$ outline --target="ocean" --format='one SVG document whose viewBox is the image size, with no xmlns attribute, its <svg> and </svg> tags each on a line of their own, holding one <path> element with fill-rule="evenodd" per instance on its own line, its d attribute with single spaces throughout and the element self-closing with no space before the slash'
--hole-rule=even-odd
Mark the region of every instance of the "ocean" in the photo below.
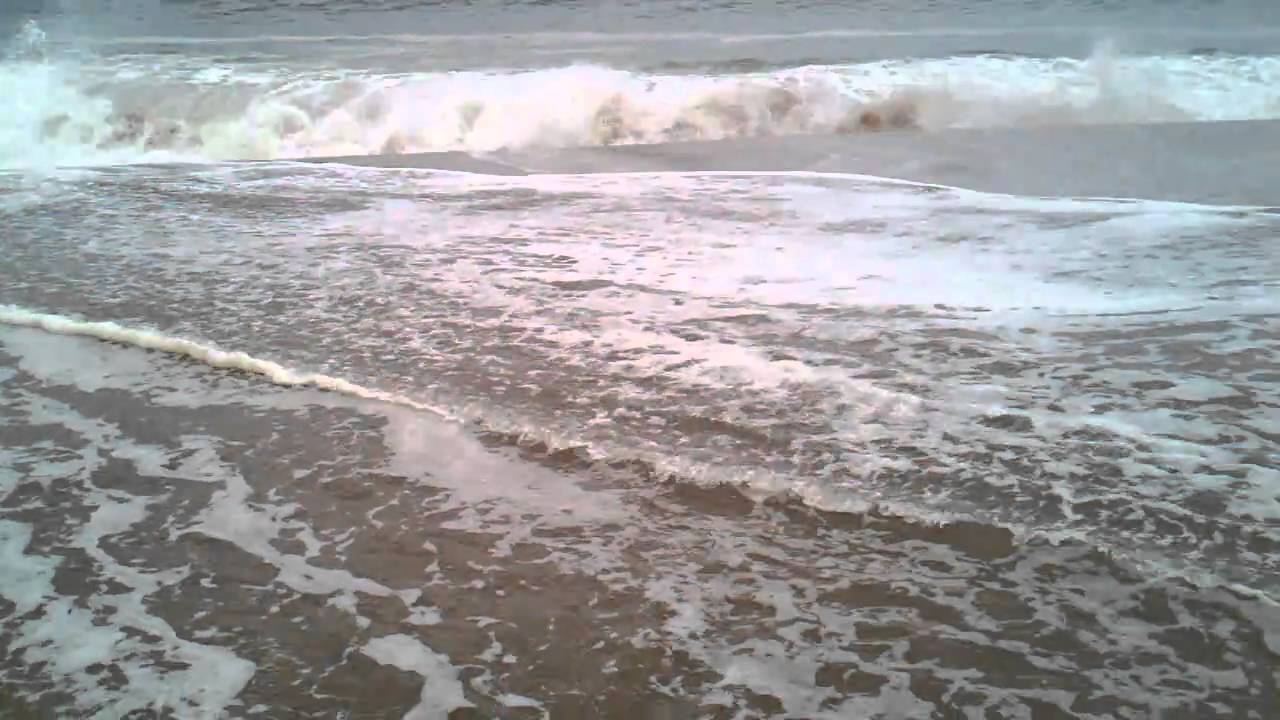
<svg viewBox="0 0 1280 720">
<path fill-rule="evenodd" d="M 1263 0 L 503 1 L 347 0 L 3 0 L 0 24 L 0 718 L 500 718 L 1183 719 L 1280 717 L 1280 3 Z"/>
</svg>

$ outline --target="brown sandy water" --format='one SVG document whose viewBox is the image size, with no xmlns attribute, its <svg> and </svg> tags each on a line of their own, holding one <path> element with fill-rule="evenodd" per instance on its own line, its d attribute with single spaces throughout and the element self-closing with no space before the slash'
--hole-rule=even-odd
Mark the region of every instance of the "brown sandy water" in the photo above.
<svg viewBox="0 0 1280 720">
<path fill-rule="evenodd" d="M 98 5 L 24 0 L 0 3 L 0 715 L 0 718 L 488 718 L 1269 719 L 1280 716 L 1280 176 L 1280 16 L 1270 0 L 712 3 L 119 1 Z"/>
<path fill-rule="evenodd" d="M 821 512 L 782 496 L 756 503 L 733 488 L 658 482 L 641 467 L 611 467 L 485 435 L 473 439 L 427 415 L 314 391 L 281 389 L 249 376 L 97 341 L 5 329 L 3 436 L 9 459 L 3 524 L 32 528 L 25 543 L 7 534 L 5 557 L 42 558 L 45 564 L 5 588 L 3 673 L 40 714 L 94 707 L 109 715 L 194 715 L 254 668 L 227 708 L 232 716 L 388 717 L 420 707 L 424 717 L 737 717 L 742 716 L 949 717 L 980 708 L 996 716 L 1071 717 L 1266 717 L 1276 711 L 1276 659 L 1262 633 L 1275 611 L 1241 593 L 1150 576 L 1084 542 L 1017 541 L 1005 530 L 968 521 L 942 527 L 877 515 Z M 92 356 L 98 365 L 89 378 L 27 371 L 20 356 L 38 352 Z M 133 679 L 150 675 L 162 681 L 174 705 L 151 711 Z M 219 657 L 183 652 L 185 642 L 218 649 Z"/>
</svg>

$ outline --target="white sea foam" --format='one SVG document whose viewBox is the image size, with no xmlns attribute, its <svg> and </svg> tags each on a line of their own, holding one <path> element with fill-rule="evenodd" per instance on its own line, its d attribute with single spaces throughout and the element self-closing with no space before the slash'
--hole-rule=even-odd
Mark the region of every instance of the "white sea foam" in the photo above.
<svg viewBox="0 0 1280 720">
<path fill-rule="evenodd" d="M 161 588 L 183 580 L 189 568 L 152 572 L 116 560 L 102 545 L 102 539 L 130 531 L 145 515 L 151 498 L 109 492 L 89 484 L 85 504 L 94 509 L 79 530 L 64 540 L 69 546 L 91 558 L 96 569 L 116 584 L 116 591 L 95 595 L 87 607 L 55 589 L 54 578 L 61 561 L 28 549 L 33 537 L 31 525 L 0 519 L 0 595 L 15 605 L 21 622 L 11 625 L 10 652 L 28 666 L 44 664 L 46 677 L 62 689 L 74 690 L 75 707 L 96 716 L 123 716 L 142 710 L 172 710 L 180 717 L 218 717 L 243 689 L 256 671 L 256 665 L 226 648 L 198 643 L 180 636 L 167 621 L 148 612 L 147 598 Z M 67 428 L 79 424 L 100 442 L 111 442 L 110 430 L 51 401 L 28 400 L 25 408 L 32 423 L 55 423 Z M 94 446 L 59 467 L 59 479 L 84 478 L 104 462 Z M 128 681 L 123 691 L 101 684 L 94 666 L 113 662 Z M 160 669 L 149 655 L 158 649 L 178 664 L 177 669 Z M 44 449 L 28 449 L 28 455 L 40 454 Z"/>
<path fill-rule="evenodd" d="M 595 145 L 807 133 L 853 132 L 896 125 L 926 128 L 1256 119 L 1280 117 L 1280 56 L 1115 56 L 1103 53 L 1088 59 L 983 56 L 798 67 L 764 72 L 688 75 L 644 73 L 587 65 L 525 71 L 471 71 L 397 74 L 302 70 L 282 66 L 193 63 L 187 60 L 141 56 L 96 66 L 25 53 L 0 64 L 0 95 L 17 99 L 0 133 L 0 167 L 113 163 L 143 160 L 258 159 L 435 151 Z"/>
<path fill-rule="evenodd" d="M 423 679 L 421 702 L 405 715 L 405 720 L 444 720 L 454 709 L 475 706 L 465 698 L 463 686 L 458 676 L 458 669 L 452 665 L 448 657 L 435 652 L 414 638 L 402 633 L 375 638 L 362 648 L 362 652 L 377 662 L 420 675 Z"/>
<path fill-rule="evenodd" d="M 0 520 L 0 573 L 6 580 L 0 587 L 0 594 L 14 605 L 14 615 L 20 617 L 39 606 L 51 588 L 54 571 L 59 562 L 55 559 L 24 554 L 31 538 L 31 526 L 7 520 Z"/>
</svg>

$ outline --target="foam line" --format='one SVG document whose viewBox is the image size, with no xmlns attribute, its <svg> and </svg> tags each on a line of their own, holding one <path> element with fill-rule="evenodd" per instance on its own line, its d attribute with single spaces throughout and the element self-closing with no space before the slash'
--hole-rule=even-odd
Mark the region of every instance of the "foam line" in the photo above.
<svg viewBox="0 0 1280 720">
<path fill-rule="evenodd" d="M 113 322 L 82 321 L 55 314 L 49 314 L 9 305 L 0 307 L 0 323 L 20 327 L 32 328 L 59 335 L 86 337 L 186 357 L 214 368 L 238 370 L 258 375 L 277 385 L 288 387 L 312 387 L 353 397 L 402 406 L 433 413 L 443 418 L 453 419 L 451 415 L 439 408 L 399 395 L 368 388 L 346 380 L 318 373 L 303 373 L 291 370 L 273 361 L 257 358 L 240 351 L 230 352 L 191 340 L 169 336 L 154 331 L 125 327 Z"/>
</svg>

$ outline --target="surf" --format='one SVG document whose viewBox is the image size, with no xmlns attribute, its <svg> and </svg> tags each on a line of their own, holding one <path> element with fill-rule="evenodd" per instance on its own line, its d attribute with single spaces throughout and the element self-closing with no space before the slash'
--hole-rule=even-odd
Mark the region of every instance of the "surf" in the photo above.
<svg viewBox="0 0 1280 720">
<path fill-rule="evenodd" d="M 14 40 L 0 68 L 0 94 L 18 99 L 9 121 L 0 130 L 0 168 L 180 161 L 258 160 L 608 146 L 787 136 L 979 128 L 1260 120 L 1280 117 L 1280 57 L 1215 54 L 1124 56 L 1104 48 L 1084 59 L 991 54 L 778 68 L 751 72 L 657 72 L 584 63 L 540 69 L 397 73 L 320 71 L 267 62 L 182 62 L 146 55 L 123 55 L 97 61 L 47 52 L 44 35 L 33 24 Z"/>
</svg>

